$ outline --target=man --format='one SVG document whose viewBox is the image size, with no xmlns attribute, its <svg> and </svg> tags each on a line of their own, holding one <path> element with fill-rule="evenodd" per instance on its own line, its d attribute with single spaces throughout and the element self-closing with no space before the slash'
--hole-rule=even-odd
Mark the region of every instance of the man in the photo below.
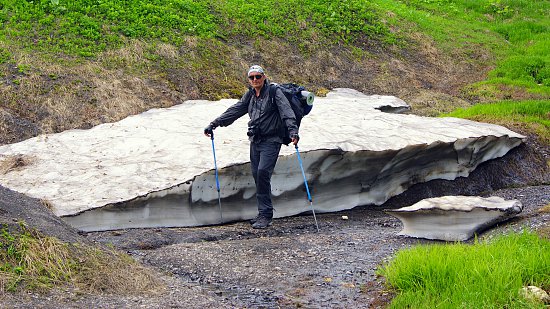
<svg viewBox="0 0 550 309">
<path fill-rule="evenodd" d="M 297 144 L 299 139 L 295 116 L 290 104 L 281 90 L 277 88 L 275 92 L 274 102 L 272 102 L 269 93 L 270 85 L 263 68 L 254 64 L 248 71 L 248 78 L 251 88 L 237 103 L 230 107 L 221 115 L 209 124 L 203 131 L 206 136 L 210 137 L 216 127 L 229 125 L 242 116 L 248 113 L 250 119 L 247 132 L 250 142 L 250 157 L 252 173 L 255 180 L 258 214 L 251 222 L 254 229 L 264 229 L 271 225 L 273 214 L 273 207 L 271 199 L 271 178 L 283 141 L 281 129 L 283 124 L 287 127 L 293 144 Z"/>
</svg>

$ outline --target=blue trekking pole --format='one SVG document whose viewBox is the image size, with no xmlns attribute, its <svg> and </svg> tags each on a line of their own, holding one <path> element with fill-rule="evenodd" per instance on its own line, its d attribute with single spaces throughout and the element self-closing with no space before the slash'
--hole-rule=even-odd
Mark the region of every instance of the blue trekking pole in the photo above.
<svg viewBox="0 0 550 309">
<path fill-rule="evenodd" d="M 319 232 L 319 229 L 316 217 L 315 211 L 313 206 L 312 199 L 309 189 L 308 185 L 303 166 L 300 154 L 298 149 L 298 145 L 296 143 L 295 147 L 297 156 L 301 170 L 304 180 L 304 182 L 308 198 L 311 207 L 315 222 L 316 228 L 317 228 L 317 232 Z"/>
<path fill-rule="evenodd" d="M 217 189 L 219 206 L 220 214 L 220 218 L 222 224 L 223 222 L 223 218 L 221 204 L 220 191 L 220 187 L 218 173 L 216 156 L 214 144 L 214 134 L 212 130 L 211 137 L 212 145 L 214 161 L 215 171 L 215 176 Z"/>
</svg>

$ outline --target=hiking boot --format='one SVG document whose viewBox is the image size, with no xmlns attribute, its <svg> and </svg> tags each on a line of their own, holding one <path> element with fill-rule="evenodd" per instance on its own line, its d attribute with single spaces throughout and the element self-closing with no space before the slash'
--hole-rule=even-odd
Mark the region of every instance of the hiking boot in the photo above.
<svg viewBox="0 0 550 309">
<path fill-rule="evenodd" d="M 255 229 L 264 229 L 272 225 L 272 219 L 271 219 L 264 217 L 258 217 L 257 221 L 251 226 Z"/>
<path fill-rule="evenodd" d="M 249 220 L 250 224 L 252 225 L 258 221 L 260 217 L 260 215 L 258 215 L 252 219 Z"/>
</svg>

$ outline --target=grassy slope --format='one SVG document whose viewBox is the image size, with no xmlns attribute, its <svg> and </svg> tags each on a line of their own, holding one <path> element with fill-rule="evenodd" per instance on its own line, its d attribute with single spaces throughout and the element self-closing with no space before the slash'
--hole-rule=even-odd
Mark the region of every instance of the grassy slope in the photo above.
<svg viewBox="0 0 550 309">
<path fill-rule="evenodd" d="M 550 100 L 525 100 L 523 101 L 502 101 L 493 103 L 476 105 L 470 108 L 464 109 L 460 108 L 452 112 L 442 115 L 453 117 L 466 118 L 478 121 L 493 123 L 497 123 L 508 127 L 515 128 L 519 130 L 536 134 L 541 142 L 550 146 Z"/>
<path fill-rule="evenodd" d="M 472 50 L 472 57 L 475 57 L 475 46 L 489 44 L 490 50 L 495 56 L 494 69 L 489 74 L 487 79 L 474 84 L 465 89 L 465 94 L 475 100 L 488 101 L 513 98 L 522 99 L 524 95 L 547 98 L 550 94 L 550 4 L 546 1 L 481 1 L 462 0 L 458 1 L 411 1 L 416 3 L 425 10 L 431 10 L 444 18 L 447 22 L 433 23 L 428 23 L 421 25 L 422 29 L 432 34 L 434 38 L 442 43 L 443 48 L 450 51 L 458 47 Z M 442 27 L 456 33 L 450 36 L 456 39 L 453 43 L 444 42 L 450 38 L 438 28 Z"/>
<path fill-rule="evenodd" d="M 419 113 L 431 115 L 452 110 L 453 106 L 466 107 L 473 103 L 501 100 L 548 99 L 550 95 L 549 75 L 550 9 L 548 1 L 462 0 L 410 0 L 282 1 L 202 0 L 198 1 L 182 0 L 129 1 L 61 0 L 22 1 L 6 0 L 0 6 L 0 71 L 3 77 L 0 86 L 0 143 L 13 142 L 44 132 L 56 132 L 77 127 L 84 128 L 111 121 L 154 107 L 170 106 L 189 98 L 209 98 L 238 97 L 244 90 L 243 70 L 252 62 L 263 64 L 275 80 L 300 82 L 317 91 L 337 87 L 352 87 L 368 93 L 394 94 L 408 100 Z M 354 72 L 352 79 L 347 72 Z"/>
</svg>

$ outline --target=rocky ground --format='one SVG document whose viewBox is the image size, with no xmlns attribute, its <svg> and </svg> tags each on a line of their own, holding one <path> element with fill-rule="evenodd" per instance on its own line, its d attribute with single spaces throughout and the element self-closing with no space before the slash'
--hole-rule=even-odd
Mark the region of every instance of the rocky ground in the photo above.
<svg viewBox="0 0 550 309">
<path fill-rule="evenodd" d="M 138 229 L 97 233 L 90 233 L 86 237 L 93 241 L 112 244 L 154 269 L 166 284 L 166 288 L 161 291 L 126 296 L 105 294 L 93 295 L 73 290 L 58 290 L 48 293 L 6 294 L 1 302 L 2 306 L 10 308 L 125 308 L 133 307 L 148 308 L 278 308 L 382 308 L 392 296 L 384 286 L 383 278 L 376 276 L 376 269 L 397 250 L 428 241 L 397 236 L 401 225 L 398 220 L 386 214 L 379 208 L 375 209 L 364 207 L 340 213 L 318 215 L 320 232 L 317 232 L 311 215 L 280 219 L 276 220 L 271 229 L 258 231 L 251 229 L 249 223 L 241 222 L 221 226 L 179 229 Z M 491 194 L 509 199 L 517 198 L 526 206 L 521 216 L 490 231 L 511 229 L 550 227 L 550 213 L 538 213 L 538 209 L 550 202 L 550 185 L 499 190 Z M 345 214 L 350 220 L 341 219 Z"/>
<path fill-rule="evenodd" d="M 91 294 L 73 289 L 58 289 L 45 294 L 36 292 L 5 294 L 0 298 L 0 306 L 10 308 L 127 308 L 131 307 L 150 308 L 279 308 L 381 308 L 388 304 L 393 294 L 384 286 L 384 281 L 375 271 L 398 250 L 420 243 L 434 243 L 429 241 L 397 236 L 401 226 L 400 221 L 384 213 L 383 209 L 394 208 L 409 205 L 423 198 L 445 194 L 477 194 L 483 196 L 495 195 L 508 199 L 518 199 L 524 204 L 524 211 L 514 219 L 481 234 L 483 236 L 510 230 L 549 228 L 550 213 L 538 211 L 550 202 L 550 188 L 546 164 L 548 149 L 532 143 L 512 151 L 503 158 L 482 165 L 468 177 L 450 181 L 439 180 L 413 186 L 410 190 L 378 207 L 361 207 L 340 213 L 318 214 L 319 233 L 311 214 L 288 218 L 276 219 L 273 226 L 266 230 L 253 230 L 247 222 L 238 222 L 226 225 L 194 228 L 138 229 L 89 233 L 82 236 L 82 241 L 110 245 L 125 252 L 153 270 L 166 285 L 157 291 L 145 291 L 138 295 Z M 59 223 L 52 219 L 45 225 L 36 220 L 33 224 L 45 231 L 52 231 Z M 60 237 L 72 241 L 74 232 L 55 231 Z M 10 193 L 2 191 L 3 201 L 15 198 Z M 534 180 L 540 185 L 530 185 L 528 179 Z M 37 213 L 27 218 L 36 218 Z"/>
</svg>

